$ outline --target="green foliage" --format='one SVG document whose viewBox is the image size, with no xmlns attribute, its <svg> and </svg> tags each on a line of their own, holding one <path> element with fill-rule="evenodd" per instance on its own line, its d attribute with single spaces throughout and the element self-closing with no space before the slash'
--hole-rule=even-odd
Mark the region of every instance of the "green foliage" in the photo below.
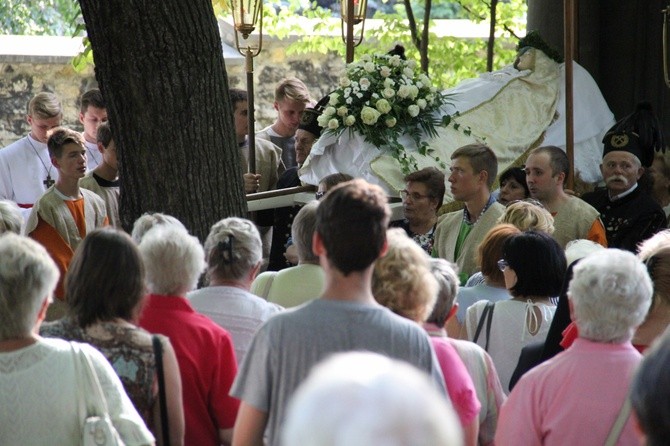
<svg viewBox="0 0 670 446">
<path fill-rule="evenodd" d="M 324 20 L 331 16 L 331 11 L 317 6 L 314 1 L 309 9 L 296 0 L 292 0 L 280 7 L 265 6 L 264 33 L 282 39 L 292 35 L 304 36 L 287 47 L 287 55 L 295 54 L 336 52 L 344 57 L 345 48 L 342 41 L 339 20 Z M 444 89 L 453 86 L 465 79 L 475 77 L 486 70 L 487 39 L 467 39 L 451 37 L 439 37 L 435 32 L 430 32 L 428 50 L 429 74 L 434 84 Z M 374 54 L 383 49 L 390 49 L 399 43 L 405 47 L 407 59 L 420 60 L 419 52 L 412 40 L 404 5 L 400 2 L 388 1 L 384 11 L 379 10 L 373 17 L 384 21 L 384 26 L 376 28 L 367 27 L 363 43 L 356 50 L 356 59 L 365 54 Z M 514 61 L 517 37 L 525 27 L 526 0 L 508 0 L 499 2 L 496 11 L 497 37 L 494 42 L 494 69 L 500 68 Z M 438 1 L 434 3 L 431 17 L 436 17 L 435 11 L 442 11 L 440 15 L 448 9 L 456 17 L 467 18 L 477 23 L 489 20 L 489 2 L 481 0 L 460 0 L 455 2 Z M 417 34 L 421 36 L 423 11 L 423 4 L 414 3 L 413 10 L 417 23 Z M 306 35 L 304 19 L 320 19 L 319 25 L 312 32 Z M 435 30 L 436 22 L 430 21 L 431 31 Z M 299 18 L 293 11 L 300 11 Z"/>
<path fill-rule="evenodd" d="M 77 0 L 0 0 L 0 34 L 27 35 L 75 35 L 74 32 L 77 28 L 77 23 L 81 23 L 81 11 Z"/>
</svg>

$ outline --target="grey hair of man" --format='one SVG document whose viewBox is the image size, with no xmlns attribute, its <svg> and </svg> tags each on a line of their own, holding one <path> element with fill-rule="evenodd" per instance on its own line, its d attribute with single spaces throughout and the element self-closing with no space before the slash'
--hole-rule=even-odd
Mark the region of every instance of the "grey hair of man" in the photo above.
<svg viewBox="0 0 670 446">
<path fill-rule="evenodd" d="M 208 274 L 212 277 L 216 277 L 220 279 L 239 280 L 244 278 L 262 261 L 262 244 L 259 232 L 254 224 L 248 220 L 235 217 L 231 217 L 219 221 L 213 225 L 207 238 L 204 246 L 208 267 Z"/>
<path fill-rule="evenodd" d="M 295 217 L 291 227 L 292 239 L 297 251 L 299 262 L 304 263 L 319 264 L 318 256 L 315 255 L 312 248 L 313 235 L 316 228 L 316 217 L 319 201 L 314 200 L 302 207 Z"/>
<path fill-rule="evenodd" d="M 426 322 L 434 324 L 443 327 L 454 304 L 458 291 L 460 281 L 457 274 L 457 266 L 444 259 L 438 258 L 430 258 L 430 269 L 438 284 L 438 290 L 436 302 L 431 313 Z"/>
<path fill-rule="evenodd" d="M 635 329 L 644 321 L 651 303 L 653 288 L 645 265 L 632 253 L 616 249 L 605 249 L 592 254 L 581 260 L 574 268 L 574 273 L 568 289 L 568 295 L 573 307 L 573 316 L 579 331 L 580 337 L 596 342 L 605 343 L 623 343 L 631 340 Z"/>
<path fill-rule="evenodd" d="M 57 283 L 59 275 L 58 269 L 44 247 L 33 240 L 10 232 L 0 236 L 0 293 L 0 341 L 18 338 L 28 335 L 33 329 L 36 323 L 41 307 L 45 300 L 50 299 Z"/>
<path fill-rule="evenodd" d="M 159 225 L 144 234 L 139 249 L 145 265 L 147 285 L 150 292 L 156 294 L 174 296 L 181 296 L 187 292 L 195 289 L 198 280 L 206 266 L 203 248 L 197 238 L 190 235 L 183 229 L 172 225 Z"/>
<path fill-rule="evenodd" d="M 146 233 L 155 226 L 164 225 L 169 225 L 181 228 L 186 231 L 185 227 L 176 217 L 161 213 L 145 213 L 137 219 L 134 223 L 131 235 L 136 244 L 139 244 Z"/>
<path fill-rule="evenodd" d="M 7 200 L 0 200 L 0 234 L 7 232 L 12 232 L 20 235 L 23 222 L 23 217 L 20 209 L 14 202 Z"/>
</svg>

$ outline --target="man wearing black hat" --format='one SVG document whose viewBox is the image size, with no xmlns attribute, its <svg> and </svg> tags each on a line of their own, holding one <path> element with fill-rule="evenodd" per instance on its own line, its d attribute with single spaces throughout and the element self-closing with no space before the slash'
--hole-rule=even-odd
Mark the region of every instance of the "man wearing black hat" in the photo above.
<svg viewBox="0 0 670 446">
<path fill-rule="evenodd" d="M 585 194 L 582 198 L 600 212 L 600 217 L 605 229 L 609 248 L 610 247 L 636 252 L 638 243 L 650 237 L 657 232 L 665 228 L 667 224 L 664 212 L 651 196 L 637 186 L 645 168 L 641 160 L 653 159 L 645 155 L 645 148 L 641 145 L 639 135 L 631 131 L 613 131 L 606 135 L 604 141 L 604 155 L 600 168 L 607 188 Z"/>
<path fill-rule="evenodd" d="M 298 165 L 288 169 L 282 174 L 277 183 L 277 189 L 301 186 L 298 170 L 307 158 L 315 141 L 319 138 L 322 129 L 318 124 L 317 119 L 321 113 L 318 103 L 316 108 L 306 108 L 303 112 L 295 136 L 295 160 Z M 286 244 L 291 234 L 291 225 L 296 214 L 300 210 L 300 206 L 290 206 L 292 207 L 276 208 L 274 214 L 274 225 L 268 270 L 277 271 L 290 266 L 285 258 Z"/>
</svg>

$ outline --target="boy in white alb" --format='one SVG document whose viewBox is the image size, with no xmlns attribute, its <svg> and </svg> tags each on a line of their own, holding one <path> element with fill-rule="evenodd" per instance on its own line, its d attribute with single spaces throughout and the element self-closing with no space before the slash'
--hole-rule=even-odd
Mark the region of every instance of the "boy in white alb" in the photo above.
<svg viewBox="0 0 670 446">
<path fill-rule="evenodd" d="M 61 124 L 62 118 L 62 108 L 59 100 L 53 93 L 41 92 L 34 96 L 29 103 L 28 108 L 27 121 L 31 128 L 30 133 L 17 141 L 0 150 L 0 199 L 11 200 L 23 209 L 24 221 L 28 218 L 31 208 L 48 187 L 52 186 L 58 178 L 58 170 L 52 166 L 47 148 L 47 132 Z"/>
<path fill-rule="evenodd" d="M 107 121 L 107 113 L 104 99 L 99 89 L 95 88 L 87 91 L 80 97 L 80 107 L 79 120 L 85 129 L 82 135 L 85 141 L 85 145 L 87 150 L 87 170 L 90 171 L 96 168 L 102 161 L 100 151 L 99 153 L 97 142 L 97 129 L 100 124 Z"/>
</svg>

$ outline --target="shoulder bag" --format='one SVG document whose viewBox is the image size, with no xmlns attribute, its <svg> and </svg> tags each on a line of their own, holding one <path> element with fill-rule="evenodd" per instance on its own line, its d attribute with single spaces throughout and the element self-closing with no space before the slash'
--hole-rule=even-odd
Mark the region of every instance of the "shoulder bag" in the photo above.
<svg viewBox="0 0 670 446">
<path fill-rule="evenodd" d="M 78 385 L 78 407 L 83 408 L 84 416 L 81 445 L 86 446 L 125 446 L 109 416 L 106 400 L 96 372 L 87 354 L 75 343 L 71 343 L 74 357 L 75 373 Z"/>
<path fill-rule="evenodd" d="M 474 343 L 476 343 L 481 333 L 483 326 L 485 320 L 486 322 L 486 335 L 485 350 L 488 352 L 489 341 L 490 337 L 490 332 L 495 303 L 489 301 L 486 305 L 479 320 L 473 340 Z"/>
</svg>

